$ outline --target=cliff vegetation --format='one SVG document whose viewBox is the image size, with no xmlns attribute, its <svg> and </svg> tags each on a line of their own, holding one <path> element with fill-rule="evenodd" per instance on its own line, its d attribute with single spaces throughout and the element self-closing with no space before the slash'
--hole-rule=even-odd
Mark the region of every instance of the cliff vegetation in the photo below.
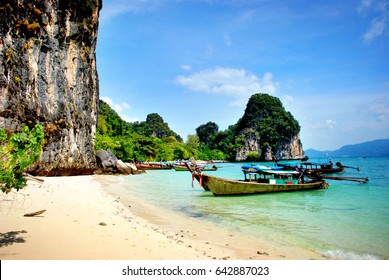
<svg viewBox="0 0 389 280">
<path fill-rule="evenodd" d="M 100 99 L 99 106 L 99 111 L 97 131 L 95 142 L 95 149 L 111 150 L 116 156 L 124 161 L 155 161 L 180 159 L 187 158 L 198 155 L 193 147 L 184 143 L 181 137 L 169 128 L 168 124 L 156 112 L 148 115 L 146 121 L 140 122 L 129 123 L 121 119 L 119 115 L 106 103 Z"/>
<path fill-rule="evenodd" d="M 199 159 L 210 160 L 253 161 L 296 158 L 303 156 L 302 147 L 299 136 L 300 126 L 290 112 L 285 111 L 279 99 L 266 94 L 254 94 L 249 100 L 244 115 L 236 124 L 223 131 L 219 131 L 219 126 L 211 121 L 198 127 L 195 135 L 189 135 L 186 144 L 179 135 L 170 129 L 168 125 L 157 113 L 149 114 L 144 122 L 129 123 L 122 120 L 118 114 L 104 102 L 100 100 L 100 104 L 96 144 L 96 149 L 109 149 L 120 158 L 124 160 L 135 160 L 150 161 L 171 160 L 195 157 Z"/>
</svg>

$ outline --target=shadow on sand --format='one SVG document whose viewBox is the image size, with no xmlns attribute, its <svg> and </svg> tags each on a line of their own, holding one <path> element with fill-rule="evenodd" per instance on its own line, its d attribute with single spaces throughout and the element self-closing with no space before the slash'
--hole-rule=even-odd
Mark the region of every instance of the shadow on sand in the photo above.
<svg viewBox="0 0 389 280">
<path fill-rule="evenodd" d="M 0 247 L 4 247 L 9 246 L 15 243 L 25 243 L 26 241 L 23 237 L 17 236 L 21 234 L 27 233 L 27 231 L 23 230 L 20 231 L 12 231 L 5 233 L 0 233 Z"/>
</svg>

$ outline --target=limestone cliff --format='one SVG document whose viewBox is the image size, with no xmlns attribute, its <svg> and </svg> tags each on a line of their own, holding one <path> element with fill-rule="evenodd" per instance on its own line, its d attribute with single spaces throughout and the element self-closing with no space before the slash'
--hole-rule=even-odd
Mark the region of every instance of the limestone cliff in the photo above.
<svg viewBox="0 0 389 280">
<path fill-rule="evenodd" d="M 278 159 L 299 159 L 303 158 L 304 154 L 303 148 L 302 145 L 300 138 L 300 134 L 299 133 L 297 134 L 292 136 L 289 141 L 286 141 L 283 143 L 277 148 L 275 150 L 273 154 Z"/>
<path fill-rule="evenodd" d="M 236 141 L 237 146 L 235 160 L 238 161 L 246 161 L 249 154 L 257 153 L 259 160 L 270 161 L 276 159 L 295 159 L 303 157 L 303 151 L 302 144 L 300 140 L 300 127 L 298 123 L 290 113 L 285 110 L 281 102 L 278 98 L 265 94 L 254 94 L 250 98 L 245 110 L 243 117 L 239 120 L 236 126 L 236 130 L 237 134 Z"/>
<path fill-rule="evenodd" d="M 32 173 L 43 175 L 56 175 L 89 174 L 95 169 L 94 138 L 96 127 L 99 93 L 95 54 L 97 37 L 99 12 L 102 6 L 101 0 L 16 0 L 6 1 L 0 0 L 0 127 L 14 131 L 20 129 L 22 125 L 33 126 L 38 123 L 44 125 L 46 143 L 40 161 L 31 168 Z"/>
</svg>

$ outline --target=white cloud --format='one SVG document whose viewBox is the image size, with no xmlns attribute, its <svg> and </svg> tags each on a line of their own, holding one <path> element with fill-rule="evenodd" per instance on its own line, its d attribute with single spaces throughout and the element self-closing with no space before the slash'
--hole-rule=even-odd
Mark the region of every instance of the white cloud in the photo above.
<svg viewBox="0 0 389 280">
<path fill-rule="evenodd" d="M 107 96 L 99 98 L 104 101 L 114 110 L 119 114 L 126 110 L 130 110 L 131 108 L 131 107 L 128 103 L 124 102 L 120 103 L 114 103 L 113 101 L 110 97 L 106 97 Z"/>
<path fill-rule="evenodd" d="M 122 119 L 128 122 L 133 122 L 140 121 L 136 118 L 130 117 L 124 114 L 123 113 L 123 112 L 131 109 L 131 105 L 125 102 L 119 103 L 115 103 L 110 97 L 104 96 L 105 97 L 100 97 L 100 99 L 107 103 L 111 108 L 117 112 Z"/>
<path fill-rule="evenodd" d="M 127 103 L 123 102 L 122 105 L 124 109 L 131 109 L 131 106 Z"/>
<path fill-rule="evenodd" d="M 191 66 L 186 64 L 182 64 L 181 67 L 183 70 L 187 71 L 191 71 Z"/>
<path fill-rule="evenodd" d="M 312 124 L 312 128 L 316 129 L 314 130 L 323 129 L 334 129 L 336 127 L 337 123 L 336 121 L 330 119 L 326 119 L 328 120 L 319 121 L 315 123 Z"/>
<path fill-rule="evenodd" d="M 370 22 L 370 26 L 364 34 L 362 38 L 365 43 L 370 43 L 377 38 L 385 34 L 388 28 L 389 19 L 388 0 L 362 0 L 358 8 L 357 9 L 358 13 L 362 16 L 369 17 L 374 15 Z"/>
<path fill-rule="evenodd" d="M 371 23 L 371 25 L 368 31 L 363 35 L 363 39 L 365 43 L 369 43 L 373 41 L 376 38 L 384 34 L 385 30 L 387 26 L 387 22 L 386 18 L 380 18 L 382 19 L 375 18 Z"/>
<path fill-rule="evenodd" d="M 101 97 L 100 99 L 107 103 L 107 104 L 111 106 L 113 103 L 112 99 L 108 97 Z"/>
<path fill-rule="evenodd" d="M 255 93 L 262 93 L 275 94 L 278 87 L 278 83 L 273 81 L 272 74 L 267 72 L 262 78 L 260 78 L 244 69 L 216 67 L 212 69 L 206 69 L 184 77 L 183 75 L 176 77 L 176 82 L 180 85 L 192 91 L 216 95 L 220 95 L 232 97 L 235 100 L 229 104 L 232 106 L 242 106 L 246 104 L 249 97 Z"/>
<path fill-rule="evenodd" d="M 357 7 L 357 11 L 360 13 L 363 13 L 371 7 L 373 0 L 362 0 L 358 8 Z"/>
<path fill-rule="evenodd" d="M 121 118 L 127 122 L 130 122 L 131 123 L 139 121 L 139 119 L 130 117 L 126 115 L 120 115 Z"/>
</svg>

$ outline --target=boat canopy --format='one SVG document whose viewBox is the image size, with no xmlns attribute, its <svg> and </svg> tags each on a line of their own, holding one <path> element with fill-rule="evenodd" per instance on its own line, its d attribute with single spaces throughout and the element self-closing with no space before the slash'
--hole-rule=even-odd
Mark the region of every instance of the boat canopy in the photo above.
<svg viewBox="0 0 389 280">
<path fill-rule="evenodd" d="M 304 162 L 300 164 L 303 165 L 311 165 L 324 166 L 331 165 L 331 163 L 327 163 L 311 162 Z"/>
<path fill-rule="evenodd" d="M 256 173 L 274 174 L 275 175 L 294 175 L 301 174 L 297 171 L 291 170 L 260 170 Z"/>
<path fill-rule="evenodd" d="M 272 166 L 258 165 L 250 164 L 246 164 L 242 166 L 242 170 L 245 171 L 252 171 L 267 170 L 280 170 L 284 168 L 283 166 Z"/>
<path fill-rule="evenodd" d="M 250 173 L 274 175 L 282 175 L 287 176 L 300 174 L 300 172 L 292 170 L 281 170 L 263 169 L 260 169 L 256 170 L 243 170 L 244 173 Z"/>
</svg>

